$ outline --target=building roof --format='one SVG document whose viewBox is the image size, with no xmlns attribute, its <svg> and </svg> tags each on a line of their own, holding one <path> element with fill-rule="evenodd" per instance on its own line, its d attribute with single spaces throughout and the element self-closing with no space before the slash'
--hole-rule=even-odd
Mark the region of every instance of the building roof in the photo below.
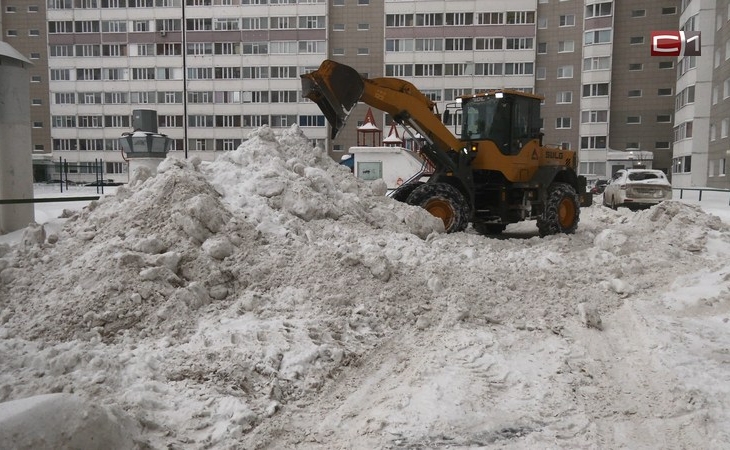
<svg viewBox="0 0 730 450">
<path fill-rule="evenodd" d="M 3 41 L 0 41 L 0 56 L 5 57 L 11 58 L 17 60 L 27 63 L 32 64 L 29 60 L 24 57 L 21 53 L 16 50 L 9 44 Z"/>
</svg>

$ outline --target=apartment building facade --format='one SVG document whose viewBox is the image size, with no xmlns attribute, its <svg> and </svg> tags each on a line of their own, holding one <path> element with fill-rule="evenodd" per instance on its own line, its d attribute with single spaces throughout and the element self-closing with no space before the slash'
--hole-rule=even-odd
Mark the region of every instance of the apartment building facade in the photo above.
<svg viewBox="0 0 730 450">
<path fill-rule="evenodd" d="M 234 150 L 254 128 L 265 124 L 277 128 L 298 124 L 314 144 L 322 143 L 336 160 L 357 142 L 357 127 L 364 120 L 368 106 L 359 104 L 337 139 L 330 140 L 323 115 L 313 103 L 301 97 L 300 74 L 316 69 L 326 57 L 353 66 L 366 77 L 393 76 L 408 79 L 435 101 L 441 113 L 460 95 L 495 88 L 518 89 L 543 95 L 543 129 L 546 143 L 579 150 L 580 173 L 607 178 L 617 167 L 616 152 L 626 165 L 652 156 L 651 166 L 670 172 L 676 184 L 724 184 L 728 114 L 724 99 L 730 95 L 727 43 L 730 25 L 718 17 L 728 17 L 728 0 L 640 0 L 629 2 L 590 0 L 492 0 L 488 1 L 325 0 L 1 0 L 3 37 L 37 64 L 33 75 L 33 151 L 67 160 L 77 175 L 91 174 L 94 159 L 103 159 L 108 177 L 123 176 L 126 169 L 119 146 L 120 134 L 131 130 L 132 109 L 156 109 L 160 131 L 173 139 L 173 151 L 213 159 L 216 151 Z M 652 30 L 704 29 L 701 58 L 650 57 Z M 387 131 L 391 118 L 376 111 L 377 125 Z"/>
<path fill-rule="evenodd" d="M 32 63 L 29 73 L 31 112 L 31 148 L 23 150 L 32 153 L 34 168 L 34 179 L 40 180 L 44 179 L 52 159 L 50 116 L 48 66 L 46 38 L 46 15 L 45 0 L 0 0 L 0 38 L 10 45 Z"/>
<path fill-rule="evenodd" d="M 67 159 L 76 178 L 88 178 L 95 169 L 95 159 L 104 159 L 105 177 L 124 179 L 126 169 L 119 141 L 121 134 L 132 130 L 131 116 L 134 109 L 151 109 L 158 112 L 158 131 L 172 139 L 172 151 L 187 156 L 197 155 L 205 160 L 214 159 L 216 151 L 235 150 L 249 133 L 264 124 L 279 129 L 299 124 L 315 144 L 326 137 L 325 119 L 315 104 L 302 98 L 299 75 L 315 69 L 327 55 L 326 4 L 324 0 L 294 1 L 210 0 L 49 0 L 47 16 L 51 112 L 50 119 L 54 155 Z"/>
<path fill-rule="evenodd" d="M 682 58 L 682 69 L 678 70 L 677 90 L 692 90 L 695 102 L 678 102 L 675 124 L 675 151 L 672 170 L 676 186 L 705 186 L 730 189 L 726 166 L 730 151 L 730 0 L 683 0 L 680 23 L 684 31 L 701 31 L 701 55 Z"/>
<path fill-rule="evenodd" d="M 629 2 L 602 1 L 538 0 L 538 35 L 536 85 L 537 92 L 544 96 L 543 121 L 546 142 L 579 151 L 580 173 L 596 178 L 608 178 L 616 169 L 639 163 L 669 172 L 672 156 L 672 119 L 675 100 L 674 94 L 675 74 L 673 57 L 650 57 L 651 31 L 677 29 L 679 1 L 642 0 Z"/>
</svg>

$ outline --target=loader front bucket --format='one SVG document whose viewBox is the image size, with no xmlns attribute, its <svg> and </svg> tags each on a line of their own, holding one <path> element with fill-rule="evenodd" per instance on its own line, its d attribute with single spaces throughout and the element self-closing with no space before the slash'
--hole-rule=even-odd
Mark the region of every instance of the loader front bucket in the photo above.
<svg viewBox="0 0 730 450">
<path fill-rule="evenodd" d="M 350 113 L 362 96 L 364 89 L 364 83 L 360 74 L 352 67 L 329 60 L 324 60 L 317 71 L 301 75 L 302 89 L 303 96 L 315 102 L 319 107 L 332 127 L 331 137 L 334 139 L 345 124 Z"/>
</svg>

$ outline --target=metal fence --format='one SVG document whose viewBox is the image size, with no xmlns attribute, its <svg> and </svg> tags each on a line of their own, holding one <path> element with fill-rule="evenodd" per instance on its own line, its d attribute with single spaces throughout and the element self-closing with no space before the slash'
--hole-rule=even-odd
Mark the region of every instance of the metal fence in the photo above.
<svg viewBox="0 0 730 450">
<path fill-rule="evenodd" d="M 730 189 L 702 188 L 673 188 L 674 199 L 688 200 L 692 200 L 700 202 L 704 202 L 721 203 L 730 206 Z M 677 197 L 677 190 L 679 194 Z"/>
</svg>

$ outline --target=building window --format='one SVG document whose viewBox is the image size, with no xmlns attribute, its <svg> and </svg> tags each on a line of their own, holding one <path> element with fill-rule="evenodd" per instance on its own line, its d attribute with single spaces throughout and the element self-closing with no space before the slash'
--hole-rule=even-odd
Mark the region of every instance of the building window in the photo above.
<svg viewBox="0 0 730 450">
<path fill-rule="evenodd" d="M 643 44 L 644 42 L 644 37 L 642 36 L 633 36 L 635 37 L 630 37 L 630 44 L 632 45 L 636 45 Z"/>
<path fill-rule="evenodd" d="M 34 98 L 36 99 L 32 99 L 31 104 L 34 106 L 38 106 L 43 104 L 42 99 L 40 99 Z"/>
<path fill-rule="evenodd" d="M 629 71 L 639 71 L 643 70 L 643 64 L 641 63 L 632 63 L 630 64 L 629 65 Z"/>
<path fill-rule="evenodd" d="M 584 33 L 584 41 L 585 45 L 590 45 L 607 43 L 611 42 L 611 29 L 605 29 L 603 30 L 597 30 L 589 31 Z"/>
<path fill-rule="evenodd" d="M 671 96 L 673 91 L 673 89 L 671 88 L 659 88 L 657 92 L 657 95 L 660 96 Z"/>
<path fill-rule="evenodd" d="M 674 141 L 676 142 L 685 139 L 693 137 L 693 121 L 686 121 L 675 127 L 674 128 Z"/>
<path fill-rule="evenodd" d="M 534 67 L 533 63 L 529 62 L 517 62 L 513 63 L 504 63 L 504 75 L 529 75 L 533 74 Z"/>
<path fill-rule="evenodd" d="M 547 43 L 545 42 L 540 42 L 539 44 L 538 42 L 537 53 L 540 54 L 547 54 Z"/>
<path fill-rule="evenodd" d="M 559 117 L 557 118 L 556 119 L 556 129 L 570 129 L 571 127 L 571 118 L 569 117 Z"/>
<path fill-rule="evenodd" d="M 581 123 L 604 123 L 608 121 L 608 110 L 587 110 L 581 112 Z"/>
<path fill-rule="evenodd" d="M 474 21 L 473 13 L 446 13 L 445 24 L 450 26 L 454 26 L 473 25 Z"/>
<path fill-rule="evenodd" d="M 661 14 L 664 15 L 673 15 L 677 13 L 677 8 L 675 7 L 663 7 L 661 11 Z"/>
<path fill-rule="evenodd" d="M 607 136 L 585 136 L 581 138 L 581 149 L 585 149 L 589 150 L 594 149 L 605 149 L 607 144 Z"/>
<path fill-rule="evenodd" d="M 631 15 L 632 18 L 636 18 L 645 17 L 646 15 L 646 10 L 642 9 L 638 9 L 636 10 L 632 10 Z"/>
<path fill-rule="evenodd" d="M 469 38 L 447 38 L 445 41 L 445 49 L 448 51 L 468 51 L 473 50 L 473 39 Z M 412 45 L 412 42 L 409 38 L 406 42 Z"/>
<path fill-rule="evenodd" d="M 726 118 L 724 118 L 721 123 L 720 139 L 721 138 L 727 138 L 728 136 L 728 131 L 730 123 L 730 119 Z"/>
<path fill-rule="evenodd" d="M 585 15 L 586 19 L 597 17 L 604 17 L 612 15 L 612 2 L 604 2 L 602 3 L 598 3 L 586 6 L 586 11 Z"/>
<path fill-rule="evenodd" d="M 17 37 L 17 30 L 13 30 L 9 29 L 6 32 L 6 36 L 9 37 Z"/>
<path fill-rule="evenodd" d="M 536 70 L 536 79 L 541 80 L 547 79 L 546 78 L 546 68 L 544 67 L 537 67 Z"/>
<path fill-rule="evenodd" d="M 70 69 L 51 69 L 50 72 L 50 77 L 52 81 L 69 81 L 70 79 Z"/>
<path fill-rule="evenodd" d="M 594 84 L 587 84 L 583 85 L 583 91 L 582 96 L 584 97 L 609 96 L 609 87 L 608 83 L 596 83 Z"/>
<path fill-rule="evenodd" d="M 546 29 L 548 26 L 548 22 L 547 18 L 541 17 L 542 18 L 538 18 L 538 29 Z"/>
<path fill-rule="evenodd" d="M 413 18 L 413 14 L 387 14 L 386 17 L 386 27 L 409 27 L 414 25 Z"/>
<path fill-rule="evenodd" d="M 416 18 L 415 25 L 418 26 L 443 26 L 443 15 L 436 13 L 430 13 L 428 14 L 416 14 Z"/>
<path fill-rule="evenodd" d="M 585 71 L 606 70 L 610 69 L 610 56 L 605 56 L 603 57 L 593 57 L 585 58 L 583 64 L 583 70 Z"/>
<path fill-rule="evenodd" d="M 345 31 L 345 24 L 341 23 L 335 23 L 337 24 L 333 24 L 333 31 Z"/>
<path fill-rule="evenodd" d="M 641 97 L 642 95 L 642 91 L 643 90 L 639 89 L 628 90 L 628 97 Z"/>
<path fill-rule="evenodd" d="M 42 81 L 42 77 L 39 75 L 32 75 L 31 78 L 31 83 L 39 83 Z"/>
<path fill-rule="evenodd" d="M 657 123 L 671 123 L 671 114 L 665 114 L 661 115 L 657 115 L 656 119 Z"/>
<path fill-rule="evenodd" d="M 535 24 L 535 11 L 508 11 L 506 14 L 506 24 Z"/>
<path fill-rule="evenodd" d="M 572 65 L 568 65 L 566 66 L 562 66 L 558 67 L 557 72 L 557 78 L 561 79 L 572 78 L 573 78 L 573 67 Z"/>
<path fill-rule="evenodd" d="M 561 27 L 574 26 L 575 24 L 575 15 L 571 14 L 569 15 L 560 15 L 559 18 L 559 26 Z"/>
<path fill-rule="evenodd" d="M 663 62 L 659 62 L 658 68 L 661 70 L 662 69 L 671 69 L 675 66 L 674 65 L 673 61 L 661 61 Z"/>
<path fill-rule="evenodd" d="M 533 38 L 506 38 L 506 49 L 519 49 L 517 50 L 532 49 L 533 47 Z M 469 43 L 471 43 L 471 39 L 469 39 Z"/>
<path fill-rule="evenodd" d="M 683 156 L 684 157 L 673 158 L 672 163 L 672 173 L 691 173 L 691 155 Z"/>
<path fill-rule="evenodd" d="M 299 117 L 299 125 L 303 127 L 325 127 L 325 120 L 324 116 L 320 115 L 303 115 Z"/>
<path fill-rule="evenodd" d="M 503 49 L 503 38 L 476 38 L 475 47 L 476 50 L 499 50 Z M 419 41 L 423 41 L 424 43 L 434 41 L 430 39 L 416 39 L 416 50 L 420 50 L 419 45 Z M 440 39 L 435 42 L 441 42 Z"/>
<path fill-rule="evenodd" d="M 641 116 L 628 116 L 626 120 L 626 123 L 629 124 L 640 124 L 641 122 Z"/>
<path fill-rule="evenodd" d="M 574 51 L 574 42 L 573 40 L 570 40 L 566 41 L 559 41 L 558 46 L 558 53 L 569 53 Z"/>
<path fill-rule="evenodd" d="M 556 104 L 568 104 L 572 103 L 572 91 L 561 91 L 557 93 L 556 98 Z"/>
<path fill-rule="evenodd" d="M 691 104 L 695 102 L 695 86 L 693 85 L 684 89 L 676 96 L 675 101 L 675 110 L 679 110 L 688 104 Z"/>
</svg>

